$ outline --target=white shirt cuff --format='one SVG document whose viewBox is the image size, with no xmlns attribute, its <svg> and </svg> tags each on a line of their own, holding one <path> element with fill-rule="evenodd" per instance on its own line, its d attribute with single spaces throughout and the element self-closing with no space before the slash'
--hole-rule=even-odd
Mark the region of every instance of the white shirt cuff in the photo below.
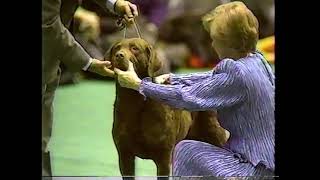
<svg viewBox="0 0 320 180">
<path fill-rule="evenodd" d="M 114 7 L 117 0 L 107 0 L 106 4 L 107 8 L 113 12 L 114 13 L 116 13 Z"/>
<path fill-rule="evenodd" d="M 82 69 L 85 71 L 87 71 L 91 64 L 93 60 L 94 59 L 90 58 L 88 64 L 87 62 L 86 67 L 85 65 Z"/>
</svg>

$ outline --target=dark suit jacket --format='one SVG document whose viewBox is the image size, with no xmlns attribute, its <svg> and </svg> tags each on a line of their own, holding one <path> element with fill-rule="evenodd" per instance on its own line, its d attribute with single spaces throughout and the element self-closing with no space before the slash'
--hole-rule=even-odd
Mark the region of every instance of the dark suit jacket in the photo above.
<svg viewBox="0 0 320 180">
<path fill-rule="evenodd" d="M 88 54 L 75 40 L 67 28 L 69 27 L 75 11 L 78 5 L 79 5 L 79 1 L 75 0 L 42 0 L 42 77 L 42 85 L 46 85 L 52 81 L 56 78 L 59 67 L 60 62 L 62 62 L 66 65 L 69 70 L 74 71 L 80 71 L 89 61 L 90 56 Z M 105 9 L 107 0 L 95 0 L 96 3 Z"/>
</svg>

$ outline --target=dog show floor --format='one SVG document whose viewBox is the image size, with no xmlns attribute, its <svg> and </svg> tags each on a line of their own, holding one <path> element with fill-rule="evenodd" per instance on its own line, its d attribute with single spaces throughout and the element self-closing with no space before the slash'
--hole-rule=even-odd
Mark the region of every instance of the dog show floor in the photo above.
<svg viewBox="0 0 320 180">
<path fill-rule="evenodd" d="M 118 156 L 111 134 L 113 119 L 113 104 L 115 97 L 115 91 L 114 82 L 110 81 L 94 81 L 96 80 L 87 81 L 83 80 L 80 84 L 62 86 L 57 90 L 54 105 L 54 121 L 52 139 L 50 143 L 50 149 L 52 157 L 52 170 L 54 176 L 119 176 L 120 172 L 118 168 Z M 149 160 L 143 160 L 137 159 L 137 175 L 145 176 L 150 175 L 156 175 L 156 168 L 154 163 Z"/>
<path fill-rule="evenodd" d="M 115 97 L 115 86 L 113 81 L 89 80 L 82 80 L 79 84 L 60 86 L 56 92 L 54 104 L 54 120 L 52 138 L 49 148 L 52 156 L 51 160 L 53 175 L 56 176 L 121 176 L 118 165 L 118 155 L 112 137 L 113 109 L 113 105 Z M 152 160 L 144 160 L 136 158 L 136 176 L 156 176 L 156 166 Z M 183 70 L 182 72 L 192 72 L 189 70 Z"/>
</svg>

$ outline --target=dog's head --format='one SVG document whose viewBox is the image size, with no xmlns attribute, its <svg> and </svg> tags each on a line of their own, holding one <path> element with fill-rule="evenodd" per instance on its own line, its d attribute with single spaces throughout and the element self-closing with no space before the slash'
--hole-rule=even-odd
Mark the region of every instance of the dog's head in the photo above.
<svg viewBox="0 0 320 180">
<path fill-rule="evenodd" d="M 144 40 L 140 38 L 131 38 L 129 39 L 124 39 L 120 41 L 115 43 L 107 52 L 104 57 L 106 61 L 107 60 L 111 61 L 112 65 L 112 68 L 117 68 L 121 70 L 126 71 L 128 68 L 129 60 L 133 63 L 135 71 L 140 78 L 148 77 L 155 77 L 164 73 L 163 70 L 164 65 L 162 60 L 158 57 L 156 52 L 150 44 Z"/>
</svg>

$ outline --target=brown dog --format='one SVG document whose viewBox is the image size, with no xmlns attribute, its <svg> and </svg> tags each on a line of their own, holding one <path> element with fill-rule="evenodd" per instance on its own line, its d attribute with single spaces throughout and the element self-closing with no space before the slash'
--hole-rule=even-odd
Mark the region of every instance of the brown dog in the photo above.
<svg viewBox="0 0 320 180">
<path fill-rule="evenodd" d="M 227 141 L 225 131 L 218 123 L 215 112 L 197 112 L 191 113 L 185 110 L 180 109 L 176 109 L 148 98 L 146 99 L 136 91 L 122 87 L 116 82 L 116 97 L 114 107 L 113 139 L 117 149 L 119 157 L 119 165 L 122 176 L 135 176 L 135 156 L 139 157 L 143 159 L 152 159 L 155 163 L 157 167 L 157 176 L 169 176 L 173 149 L 178 142 L 184 139 L 192 139 L 207 142 L 219 146 Z M 153 77 L 164 74 L 162 61 L 158 58 L 152 46 L 143 39 L 135 38 L 131 39 L 125 39 L 115 44 L 105 55 L 105 59 L 111 60 L 113 66 L 123 70 L 127 70 L 129 60 L 133 63 L 136 72 L 140 78 L 149 77 Z"/>
</svg>

